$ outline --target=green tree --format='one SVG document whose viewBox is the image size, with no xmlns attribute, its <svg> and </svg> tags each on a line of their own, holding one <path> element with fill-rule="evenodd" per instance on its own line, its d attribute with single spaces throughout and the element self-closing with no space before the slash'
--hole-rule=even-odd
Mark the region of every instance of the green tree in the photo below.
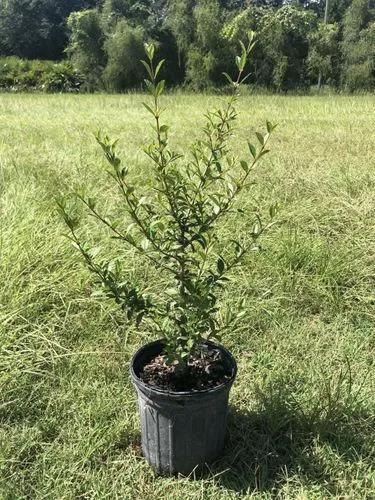
<svg viewBox="0 0 375 500">
<path fill-rule="evenodd" d="M 308 36 L 309 42 L 309 53 L 307 61 L 308 71 L 314 82 L 318 80 L 319 76 L 328 84 L 332 83 L 337 73 L 337 68 L 338 64 L 337 60 L 339 27 L 337 23 L 327 24 L 321 22 L 317 25 L 316 29 L 310 32 Z"/>
<path fill-rule="evenodd" d="M 241 12 L 224 24 L 222 31 L 224 37 L 234 47 L 249 29 L 254 29 L 258 34 L 258 42 L 254 52 L 252 77 L 251 81 L 259 85 L 270 87 L 280 90 L 292 89 L 304 86 L 308 83 L 306 66 L 305 62 L 308 54 L 308 35 L 316 23 L 316 15 L 311 11 L 292 5 L 286 5 L 280 8 L 251 7 Z"/>
<path fill-rule="evenodd" d="M 35 59 L 58 59 L 62 57 L 67 41 L 66 20 L 70 13 L 96 4 L 96 0 L 0 0 L 0 49 L 3 54 Z"/>
<path fill-rule="evenodd" d="M 167 25 L 170 29 L 175 39 L 178 52 L 178 64 L 180 69 L 184 69 L 189 49 L 193 41 L 195 28 L 193 14 L 194 0 L 170 0 L 168 4 L 168 8 Z"/>
<path fill-rule="evenodd" d="M 226 62 L 229 56 L 229 52 L 226 47 L 224 39 L 221 35 L 221 31 L 223 20 L 223 13 L 217 0 L 198 0 L 193 11 L 193 15 L 195 23 L 195 35 L 193 43 L 190 46 L 187 59 L 187 72 L 186 76 L 187 82 L 196 89 L 201 89 L 205 87 L 217 85 L 222 79 L 222 72 L 227 69 Z"/>
<path fill-rule="evenodd" d="M 115 47 L 120 36 L 118 32 L 119 28 L 117 25 L 121 21 L 125 21 L 129 27 L 138 28 L 142 28 L 145 39 L 153 40 L 156 45 L 161 56 L 167 60 L 166 64 L 163 71 L 171 83 L 181 83 L 181 69 L 177 62 L 178 52 L 175 39 L 167 22 L 167 0 L 105 0 L 101 12 L 101 24 L 107 40 L 107 46 L 112 52 L 120 50 Z M 115 77 L 116 73 L 115 68 L 117 64 L 110 64 L 106 77 L 108 82 L 109 73 Z M 124 81 L 123 77 L 118 74 L 114 88 L 118 86 L 120 80 Z M 112 41 L 112 36 L 117 39 Z M 123 57 L 126 56 L 122 50 Z"/>
<path fill-rule="evenodd" d="M 103 75 L 106 87 L 112 91 L 122 91 L 128 88 L 139 86 L 143 79 L 143 72 L 139 62 L 144 52 L 145 30 L 140 26 L 134 27 L 130 26 L 126 20 L 122 19 L 117 24 L 112 34 L 106 40 L 104 45 L 107 56 L 107 65 L 104 71 Z"/>
<path fill-rule="evenodd" d="M 259 34 L 259 45 L 265 57 L 268 61 L 268 70 L 272 76 L 271 83 L 277 90 L 286 90 L 305 86 L 307 83 L 307 74 L 305 62 L 308 54 L 308 34 L 314 25 L 316 17 L 311 11 L 307 11 L 292 5 L 286 5 L 275 11 L 268 9 L 263 14 L 260 19 Z M 263 69 L 262 79 L 267 79 L 267 71 L 265 74 Z"/>
<path fill-rule="evenodd" d="M 159 31 L 164 23 L 167 12 L 167 0 L 104 0 L 102 11 L 102 19 L 105 29 L 109 30 L 116 25 L 118 21 L 125 18 L 128 22 L 134 26 L 137 26 L 141 25 L 146 31 L 151 32 Z"/>
<path fill-rule="evenodd" d="M 344 18 L 343 31 L 342 51 L 343 63 L 342 82 L 349 90 L 362 89 L 373 89 L 375 85 L 375 63 L 374 10 L 370 8 L 369 0 L 353 0 L 346 13 Z"/>
<path fill-rule="evenodd" d="M 131 15 L 131 0 L 104 0 L 103 6 L 101 10 L 101 20 L 103 27 L 104 31 L 108 33 L 114 28 L 119 20 L 124 18 L 128 19 Z"/>
<path fill-rule="evenodd" d="M 71 58 L 75 68 L 84 76 L 87 90 L 94 90 L 102 86 L 102 72 L 106 62 L 106 56 L 103 48 L 104 42 L 104 35 L 101 26 L 99 12 L 94 9 L 72 13 L 68 19 L 68 27 L 70 31 L 70 41 L 67 51 Z"/>
</svg>

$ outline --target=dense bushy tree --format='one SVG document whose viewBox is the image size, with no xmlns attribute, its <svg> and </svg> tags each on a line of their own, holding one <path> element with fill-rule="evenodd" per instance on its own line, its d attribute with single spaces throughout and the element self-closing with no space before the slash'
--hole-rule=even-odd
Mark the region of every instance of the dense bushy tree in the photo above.
<svg viewBox="0 0 375 500">
<path fill-rule="evenodd" d="M 222 20 L 222 14 L 218 0 L 198 0 L 193 10 L 193 14 L 195 25 L 195 35 L 194 40 L 188 51 L 187 60 L 187 80 L 194 88 L 199 89 L 213 85 L 218 82 L 221 74 L 220 69 L 224 70 L 223 61 L 224 52 L 223 49 L 223 41 L 221 36 Z"/>
<path fill-rule="evenodd" d="M 175 39 L 178 52 L 178 64 L 180 69 L 184 69 L 187 57 L 187 54 L 194 38 L 194 31 L 195 31 L 193 14 L 194 0 L 170 0 L 168 6 L 168 12 L 167 25 L 170 29 Z"/>
<path fill-rule="evenodd" d="M 145 31 L 141 26 L 135 27 L 130 26 L 126 20 L 122 19 L 117 23 L 113 33 L 106 40 L 104 45 L 107 56 L 107 64 L 103 74 L 105 84 L 108 89 L 114 91 L 122 91 L 128 88 L 139 86 L 143 79 L 143 70 L 139 62 L 145 52 L 143 46 L 145 39 Z"/>
<path fill-rule="evenodd" d="M 167 11 L 167 0 L 104 0 L 102 11 L 102 17 L 106 30 L 116 25 L 119 20 L 125 18 L 131 24 L 135 26 L 140 24 L 147 31 L 157 31 L 161 29 L 162 25 L 165 20 Z"/>
<path fill-rule="evenodd" d="M 32 59 L 57 59 L 61 57 L 67 44 L 66 20 L 70 13 L 85 8 L 98 5 L 98 0 L 0 0 L 0 48 L 3 55 L 15 55 Z"/>
<path fill-rule="evenodd" d="M 315 30 L 310 32 L 309 37 L 309 42 L 310 46 L 307 64 L 310 76 L 316 81 L 321 77 L 325 83 L 332 84 L 332 83 L 336 84 L 338 60 L 338 43 L 339 27 L 337 23 L 327 23 L 320 22 L 317 26 Z"/>
<path fill-rule="evenodd" d="M 375 28 L 374 11 L 370 7 L 368 0 L 353 0 L 346 13 L 344 19 L 342 48 L 343 62 L 342 81 L 351 91 L 360 88 L 366 89 L 375 87 Z"/>
<path fill-rule="evenodd" d="M 97 10 L 93 9 L 72 13 L 68 19 L 68 25 L 70 32 L 70 42 L 68 48 L 68 53 L 78 71 L 84 76 L 88 90 L 93 90 L 100 87 L 102 79 L 102 71 L 106 62 L 105 52 L 103 47 L 104 41 L 104 37 L 100 22 L 100 17 Z"/>
<path fill-rule="evenodd" d="M 258 33 L 258 42 L 253 55 L 253 74 L 252 81 L 258 84 L 272 87 L 279 90 L 285 90 L 304 86 L 307 82 L 307 74 L 305 61 L 307 57 L 309 44 L 308 36 L 316 22 L 316 15 L 311 11 L 292 5 L 286 5 L 278 9 L 259 7 L 251 7 L 241 12 L 224 26 L 223 35 L 234 47 L 249 29 L 255 29 Z"/>
<path fill-rule="evenodd" d="M 284 90 L 296 88 L 307 85 L 305 61 L 308 53 L 308 34 L 314 24 L 315 18 L 313 13 L 291 5 L 287 5 L 280 8 L 274 13 L 268 9 L 260 19 L 259 40 L 259 44 L 264 55 L 270 62 L 269 70 L 272 77 L 271 81 L 276 88 Z M 267 73 L 263 73 L 262 78 L 267 79 Z"/>
</svg>

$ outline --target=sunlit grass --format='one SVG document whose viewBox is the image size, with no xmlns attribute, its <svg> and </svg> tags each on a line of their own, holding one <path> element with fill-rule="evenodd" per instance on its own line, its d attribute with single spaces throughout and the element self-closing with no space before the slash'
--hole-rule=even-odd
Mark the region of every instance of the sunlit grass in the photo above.
<svg viewBox="0 0 375 500">
<path fill-rule="evenodd" d="M 229 305 L 246 296 L 248 312 L 237 330 L 222 340 L 239 359 L 239 377 L 232 391 L 229 435 L 225 456 L 197 480 L 156 477 L 139 455 L 136 398 L 128 376 L 128 362 L 136 347 L 152 338 L 152 333 L 126 325 L 116 305 L 91 298 L 92 280 L 63 234 L 65 230 L 55 211 L 53 196 L 82 188 L 96 196 L 103 211 L 118 211 L 117 196 L 105 172 L 105 165 L 93 135 L 99 128 L 120 139 L 119 145 L 124 161 L 145 190 L 150 177 L 149 166 L 139 147 L 149 139 L 148 116 L 141 104 L 143 96 L 62 96 L 1 95 L 0 100 L 0 195 L 1 224 L 0 243 L 0 498 L 194 499 L 267 498 L 371 498 L 375 497 L 374 454 L 375 417 L 374 350 L 375 304 L 375 99 L 371 96 L 300 97 L 270 96 L 245 97 L 241 102 L 239 127 L 233 142 L 235 150 L 246 153 L 246 139 L 268 119 L 279 124 L 271 143 L 272 152 L 256 170 L 254 190 L 243 194 L 240 204 L 267 208 L 272 201 L 280 202 L 279 225 L 263 240 L 263 252 L 250 256 L 223 297 L 223 304 Z M 203 112 L 221 99 L 214 96 L 178 95 L 165 98 L 167 121 L 172 125 L 171 142 L 179 150 L 199 135 Z M 153 289 L 163 285 L 163 275 L 141 265 L 131 250 L 126 256 L 129 272 Z M 85 217 L 81 231 L 92 241 L 99 241 L 104 233 Z M 223 234 L 235 231 L 232 220 L 223 229 Z"/>
</svg>

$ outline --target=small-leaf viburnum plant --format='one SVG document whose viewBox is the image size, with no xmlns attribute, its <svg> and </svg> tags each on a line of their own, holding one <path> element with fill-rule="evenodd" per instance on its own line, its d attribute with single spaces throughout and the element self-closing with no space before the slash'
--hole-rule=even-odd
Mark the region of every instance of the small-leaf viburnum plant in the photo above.
<svg viewBox="0 0 375 500">
<path fill-rule="evenodd" d="M 176 372 L 185 370 L 190 359 L 200 353 L 206 339 L 219 339 L 224 331 L 233 325 L 243 312 L 241 305 L 236 313 L 229 311 L 221 315 L 218 300 L 220 289 L 228 283 L 228 274 L 239 265 L 248 251 L 254 249 L 260 236 L 273 223 L 263 226 L 258 213 L 249 239 L 236 237 L 224 243 L 218 236 L 218 229 L 224 218 L 234 212 L 236 198 L 249 183 L 253 167 L 268 152 L 267 145 L 275 125 L 266 122 L 266 134 L 256 133 L 258 146 L 248 143 L 249 158 L 240 160 L 232 154 L 228 142 L 232 135 L 237 114 L 235 106 L 238 99 L 240 86 L 248 77 L 243 75 L 248 57 L 254 45 L 254 33 L 250 32 L 247 45 L 241 43 L 241 54 L 235 58 L 239 74 L 235 80 L 225 74 L 233 91 L 222 109 L 207 112 L 203 138 L 194 143 L 187 154 L 183 155 L 172 150 L 168 143 L 169 126 L 163 122 L 160 100 L 166 82 L 158 79 L 164 60 L 154 63 L 155 48 L 153 44 L 145 44 L 147 60 L 142 62 L 148 74 L 145 84 L 152 99 L 143 105 L 154 118 L 155 140 L 143 149 L 152 164 L 153 181 L 148 196 L 139 196 L 129 177 L 129 168 L 123 165 L 116 152 L 117 141 L 113 142 L 107 137 L 96 136 L 110 166 L 109 174 L 119 188 L 127 215 L 121 223 L 112 221 L 98 211 L 94 199 L 79 196 L 91 214 L 109 229 L 113 237 L 123 244 L 134 248 L 157 268 L 170 276 L 171 286 L 155 296 L 147 296 L 130 283 L 121 279 L 121 258 L 117 259 L 115 264 L 97 259 L 94 252 L 77 235 L 77 219 L 70 214 L 65 201 L 59 201 L 59 208 L 70 231 L 70 238 L 81 253 L 88 267 L 97 277 L 107 296 L 114 299 L 126 312 L 128 319 L 134 317 L 138 323 L 143 319 L 151 323 L 153 331 L 164 339 L 166 362 L 176 367 Z M 271 206 L 271 219 L 275 209 Z"/>
</svg>

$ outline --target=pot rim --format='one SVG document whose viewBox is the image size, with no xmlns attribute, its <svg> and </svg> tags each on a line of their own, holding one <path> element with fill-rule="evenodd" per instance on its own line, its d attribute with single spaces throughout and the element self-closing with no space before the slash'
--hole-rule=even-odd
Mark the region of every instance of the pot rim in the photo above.
<svg viewBox="0 0 375 500">
<path fill-rule="evenodd" d="M 151 386 L 142 381 L 135 372 L 134 365 L 137 358 L 148 348 L 160 344 L 164 344 L 164 339 L 159 339 L 145 344 L 135 352 L 130 361 L 130 374 L 133 381 L 136 386 L 145 391 L 167 396 L 176 397 L 192 397 L 219 392 L 225 388 L 232 385 L 237 375 L 237 363 L 232 353 L 220 344 L 207 340 L 203 343 L 219 348 L 223 352 L 230 362 L 232 366 L 232 374 L 230 378 L 216 387 L 209 388 L 201 390 L 179 391 L 173 391 L 165 390 Z"/>
</svg>

